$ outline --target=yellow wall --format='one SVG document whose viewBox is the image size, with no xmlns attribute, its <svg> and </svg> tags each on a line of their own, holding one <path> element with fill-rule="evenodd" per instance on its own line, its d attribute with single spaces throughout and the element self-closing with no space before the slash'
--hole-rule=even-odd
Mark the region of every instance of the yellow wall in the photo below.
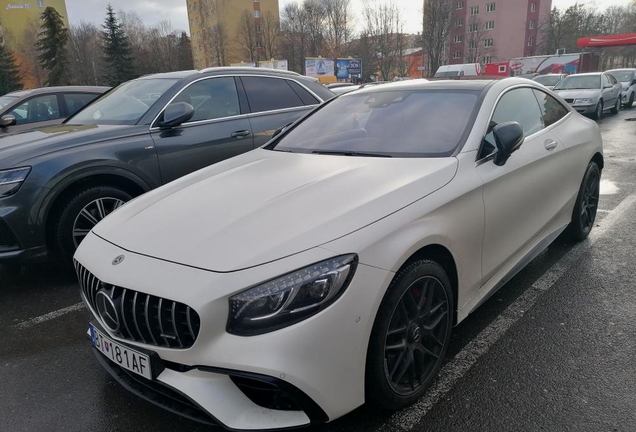
<svg viewBox="0 0 636 432">
<path fill-rule="evenodd" d="M 62 17 L 67 28 L 69 25 L 65 0 L 0 0 L 0 24 L 4 33 L 10 33 L 14 40 L 21 36 L 30 21 L 37 20 L 46 7 L 50 6 L 55 8 Z M 21 8 L 14 8 L 14 6 L 25 6 Z"/>
<path fill-rule="evenodd" d="M 224 23 L 228 38 L 226 65 L 250 60 L 236 39 L 241 16 L 246 9 L 252 13 L 255 7 L 260 7 L 262 18 L 267 11 L 271 11 L 275 17 L 279 18 L 279 7 L 278 0 L 261 0 L 255 4 L 254 0 L 187 0 L 188 11 L 194 63 L 196 69 L 201 69 L 212 66 L 216 60 L 212 43 L 210 30 L 218 21 Z M 255 19 L 254 24 L 261 23 Z M 219 12 L 215 13 L 214 9 Z"/>
</svg>

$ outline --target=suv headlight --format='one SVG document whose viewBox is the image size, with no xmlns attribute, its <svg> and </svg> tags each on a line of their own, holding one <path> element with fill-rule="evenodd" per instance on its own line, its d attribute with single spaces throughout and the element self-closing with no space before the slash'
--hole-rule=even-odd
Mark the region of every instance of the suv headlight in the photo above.
<svg viewBox="0 0 636 432">
<path fill-rule="evenodd" d="M 30 167 L 25 167 L 13 169 L 0 171 L 0 199 L 14 194 L 18 191 L 20 187 L 27 177 L 31 169 Z"/>
<path fill-rule="evenodd" d="M 228 333 L 243 336 L 258 335 L 283 328 L 304 320 L 329 306 L 343 294 L 353 276 L 357 265 L 357 255 L 349 254 L 323 261 L 274 279 L 235 295 L 228 300 L 230 308 L 227 329 Z"/>
<path fill-rule="evenodd" d="M 574 104 L 577 105 L 590 105 L 593 103 L 591 98 L 579 98 L 574 100 Z"/>
</svg>

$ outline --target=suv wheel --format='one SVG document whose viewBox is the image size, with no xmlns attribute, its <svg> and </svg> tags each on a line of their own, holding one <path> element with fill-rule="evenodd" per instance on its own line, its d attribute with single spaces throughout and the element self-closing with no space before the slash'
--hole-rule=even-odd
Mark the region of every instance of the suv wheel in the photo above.
<svg viewBox="0 0 636 432">
<path fill-rule="evenodd" d="M 621 106 L 621 100 L 620 95 L 617 99 L 615 104 L 611 111 L 612 114 L 618 114 L 620 110 Z"/>
<path fill-rule="evenodd" d="M 54 224 L 53 244 L 59 257 L 66 263 L 70 263 L 74 253 L 81 242 L 95 225 L 115 210 L 133 198 L 131 195 L 118 188 L 107 186 L 96 186 L 81 190 L 70 197 L 63 206 Z"/>
</svg>

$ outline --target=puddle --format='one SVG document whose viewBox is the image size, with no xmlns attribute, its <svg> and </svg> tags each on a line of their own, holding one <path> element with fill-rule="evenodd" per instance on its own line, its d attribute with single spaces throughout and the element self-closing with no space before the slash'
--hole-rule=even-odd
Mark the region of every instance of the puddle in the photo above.
<svg viewBox="0 0 636 432">
<path fill-rule="evenodd" d="M 609 180 L 601 180 L 600 185 L 600 192 L 598 192 L 602 195 L 607 195 L 619 193 L 618 192 L 619 189 L 615 183 Z"/>
</svg>

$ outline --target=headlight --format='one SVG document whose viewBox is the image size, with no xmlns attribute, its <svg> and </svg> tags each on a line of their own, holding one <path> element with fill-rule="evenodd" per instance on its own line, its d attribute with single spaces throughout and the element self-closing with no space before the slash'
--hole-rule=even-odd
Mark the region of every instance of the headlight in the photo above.
<svg viewBox="0 0 636 432">
<path fill-rule="evenodd" d="M 344 292 L 353 276 L 357 263 L 357 256 L 352 254 L 337 257 L 312 265 L 277 278 L 242 292 L 230 298 L 229 303 L 230 310 L 227 327 L 229 333 L 242 336 L 248 336 L 262 334 L 292 325 L 309 317 L 328 307 Z"/>
<path fill-rule="evenodd" d="M 0 171 L 0 198 L 6 197 L 12 195 L 17 192 L 24 181 L 27 177 L 31 169 L 30 167 L 25 167 L 21 168 Z"/>
<path fill-rule="evenodd" d="M 579 98 L 579 99 L 575 99 L 574 102 L 575 105 L 590 105 L 593 103 L 591 98 Z"/>
</svg>

